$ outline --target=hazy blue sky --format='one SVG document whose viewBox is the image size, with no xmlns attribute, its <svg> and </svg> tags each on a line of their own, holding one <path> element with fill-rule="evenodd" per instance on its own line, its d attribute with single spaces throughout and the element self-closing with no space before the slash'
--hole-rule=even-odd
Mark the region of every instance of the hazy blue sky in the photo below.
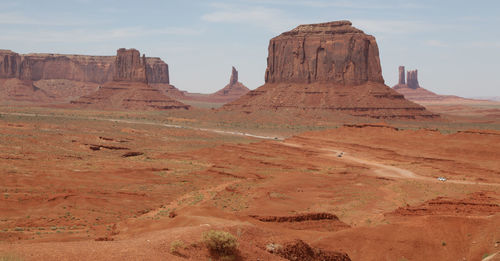
<svg viewBox="0 0 500 261">
<path fill-rule="evenodd" d="M 90 0 L 0 0 L 0 48 L 22 53 L 39 52 L 111 55 L 120 47 L 135 48 L 149 56 L 159 56 L 170 65 L 171 83 L 183 90 L 209 93 L 221 88 L 228 83 L 232 64 L 239 70 L 240 80 L 252 90 L 264 83 L 268 42 L 271 38 L 300 24 L 322 22 L 347 19 L 353 21 L 353 25 L 376 37 L 379 46 L 384 79 L 387 85 L 392 86 L 397 82 L 398 65 L 406 65 L 406 69 L 419 69 L 419 81 L 424 88 L 443 94 L 455 94 L 463 96 L 500 96 L 500 1 L 429 1 L 425 0 L 405 1 L 389 0 L 385 1 L 269 0 L 172 1 Z"/>
</svg>

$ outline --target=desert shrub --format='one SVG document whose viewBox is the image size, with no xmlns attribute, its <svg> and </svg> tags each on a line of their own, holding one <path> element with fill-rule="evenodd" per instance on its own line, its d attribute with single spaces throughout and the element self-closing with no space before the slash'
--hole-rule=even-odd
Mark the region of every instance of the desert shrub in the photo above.
<svg viewBox="0 0 500 261">
<path fill-rule="evenodd" d="M 182 240 L 174 240 L 176 241 L 172 241 L 170 245 L 170 252 L 173 253 L 178 253 L 179 249 L 179 248 L 183 247 L 184 243 Z"/>
<path fill-rule="evenodd" d="M 15 255 L 10 254 L 6 254 L 2 255 L 0 253 L 0 261 L 22 261 L 23 259 Z"/>
<path fill-rule="evenodd" d="M 236 254 L 238 245 L 236 237 L 230 233 L 223 231 L 211 230 L 203 233 L 203 241 L 212 254 L 219 256 L 224 259 L 228 260 Z"/>
</svg>

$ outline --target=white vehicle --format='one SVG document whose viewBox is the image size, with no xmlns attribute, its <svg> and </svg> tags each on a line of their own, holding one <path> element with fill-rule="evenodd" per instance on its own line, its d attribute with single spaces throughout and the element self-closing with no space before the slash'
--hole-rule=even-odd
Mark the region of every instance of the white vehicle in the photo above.
<svg viewBox="0 0 500 261">
<path fill-rule="evenodd" d="M 440 177 L 436 178 L 440 181 L 446 182 L 444 181 L 448 180 L 444 177 Z"/>
</svg>

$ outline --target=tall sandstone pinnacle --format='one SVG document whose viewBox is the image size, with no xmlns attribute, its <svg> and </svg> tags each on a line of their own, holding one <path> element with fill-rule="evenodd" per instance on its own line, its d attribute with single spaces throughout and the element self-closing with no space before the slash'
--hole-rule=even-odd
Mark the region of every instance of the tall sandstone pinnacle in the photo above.
<svg viewBox="0 0 500 261">
<path fill-rule="evenodd" d="M 399 66 L 399 77 L 398 84 L 406 84 L 405 77 L 405 67 L 403 66 Z"/>
<path fill-rule="evenodd" d="M 384 80 L 382 76 L 378 48 L 375 38 L 352 26 L 350 21 L 338 21 L 325 23 L 305 25 L 301 25 L 270 40 L 265 77 L 265 84 L 255 90 L 251 91 L 236 101 L 224 105 L 221 109 L 241 111 L 248 113 L 260 110 L 309 112 L 324 115 L 329 113 L 333 116 L 339 113 L 378 118 L 430 118 L 438 117 L 421 106 L 407 100 L 402 96 L 384 84 Z"/>
<path fill-rule="evenodd" d="M 232 71 L 230 79 L 229 85 L 233 85 L 237 83 L 238 81 L 238 72 L 234 66 L 232 67 Z"/>
<path fill-rule="evenodd" d="M 238 72 L 233 65 L 232 69 L 229 83 L 225 87 L 210 95 L 209 96 L 209 100 L 217 102 L 224 102 L 224 103 L 233 101 L 239 98 L 244 95 L 250 91 L 246 86 L 239 82 L 238 76 Z"/>
</svg>

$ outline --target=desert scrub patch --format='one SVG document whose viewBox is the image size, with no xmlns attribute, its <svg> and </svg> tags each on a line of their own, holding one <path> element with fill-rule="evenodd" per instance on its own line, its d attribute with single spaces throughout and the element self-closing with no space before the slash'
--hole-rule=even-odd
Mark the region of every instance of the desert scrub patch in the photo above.
<svg viewBox="0 0 500 261">
<path fill-rule="evenodd" d="M 0 261 L 22 261 L 23 259 L 16 255 L 12 254 L 0 254 Z"/>
<path fill-rule="evenodd" d="M 175 240 L 171 242 L 170 247 L 170 252 L 173 254 L 178 254 L 180 249 L 180 248 L 184 247 L 184 242 L 181 240 Z"/>
<path fill-rule="evenodd" d="M 212 199 L 214 205 L 220 209 L 234 211 L 239 211 L 249 207 L 248 199 L 248 195 L 241 193 L 237 191 L 229 191 L 225 190 L 217 193 Z"/>
<path fill-rule="evenodd" d="M 204 244 L 209 250 L 212 255 L 219 257 L 224 260 L 234 260 L 236 257 L 238 244 L 237 239 L 235 236 L 228 232 L 216 230 L 209 230 L 203 234 L 202 239 Z"/>
</svg>

